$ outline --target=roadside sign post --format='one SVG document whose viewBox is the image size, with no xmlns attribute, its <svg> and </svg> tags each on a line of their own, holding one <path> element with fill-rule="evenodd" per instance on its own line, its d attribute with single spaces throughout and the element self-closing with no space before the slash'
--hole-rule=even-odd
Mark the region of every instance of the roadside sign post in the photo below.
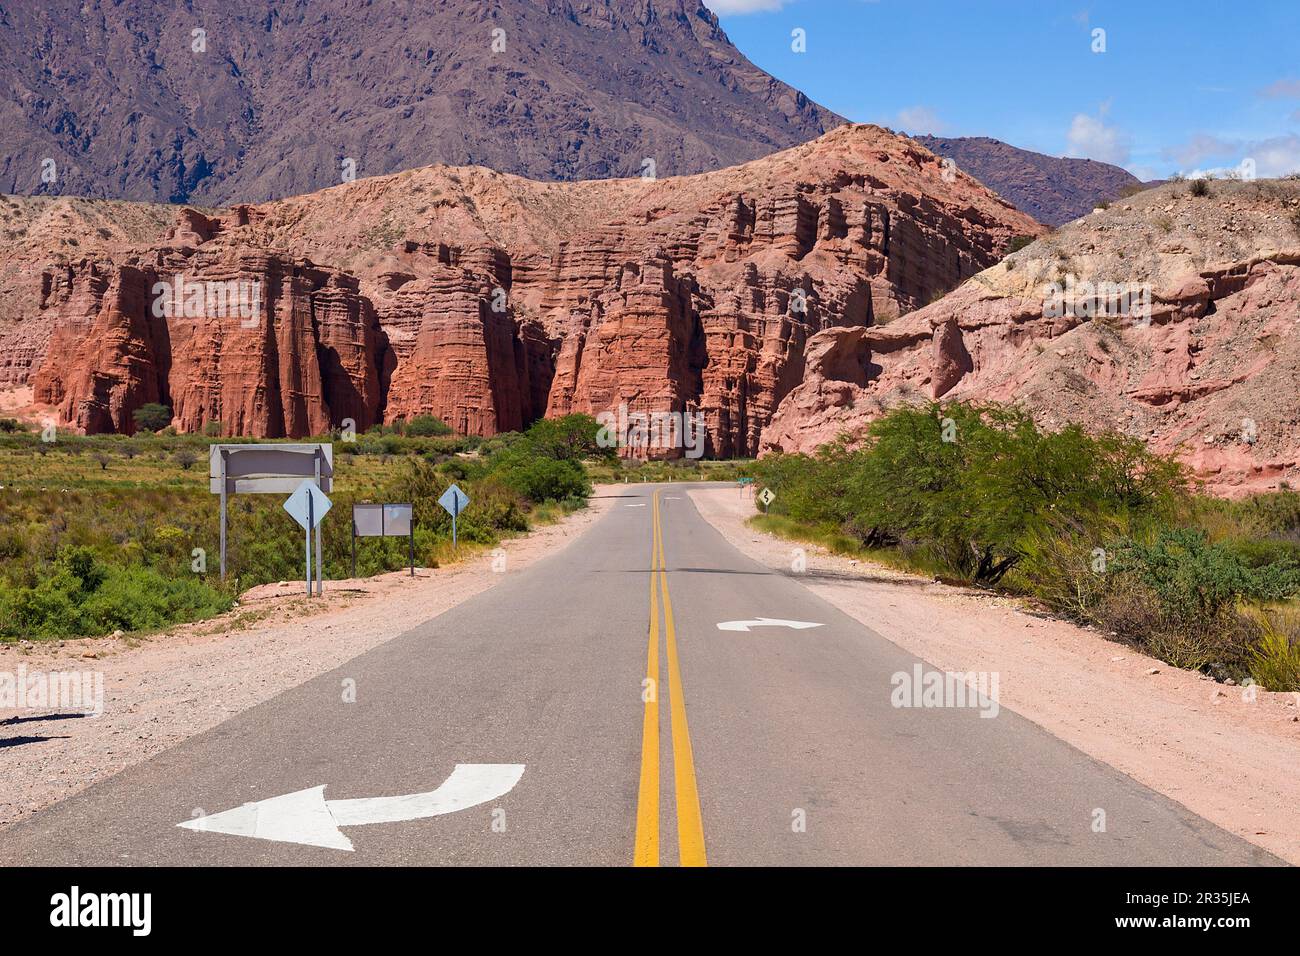
<svg viewBox="0 0 1300 956">
<path fill-rule="evenodd" d="M 306 593 L 308 597 L 312 597 L 312 565 L 311 552 L 312 530 L 315 526 L 314 515 L 314 503 L 310 495 L 307 495 L 307 503 L 308 519 L 305 532 L 306 552 L 305 566 L 306 570 Z"/>
<path fill-rule="evenodd" d="M 452 516 L 453 540 L 453 548 L 457 548 L 457 526 L 459 514 L 469 502 L 469 498 L 456 484 L 452 484 L 439 499 L 439 504 Z"/>
<path fill-rule="evenodd" d="M 356 537 L 378 537 L 397 536 L 408 536 L 408 556 L 411 576 L 414 577 L 414 532 L 413 505 L 409 503 L 390 503 L 386 504 L 354 504 L 352 519 L 352 576 L 356 578 Z"/>
<path fill-rule="evenodd" d="M 209 491 L 220 496 L 220 571 L 222 580 L 226 578 L 229 544 L 228 529 L 230 495 L 251 493 L 258 494 L 294 492 L 304 479 L 314 482 L 320 492 L 332 491 L 333 461 L 332 443 L 230 443 L 210 445 Z M 321 537 L 318 530 L 316 549 L 317 593 L 323 593 L 323 565 Z"/>
<path fill-rule="evenodd" d="M 227 554 L 227 514 L 228 500 L 227 473 L 228 463 L 226 450 L 220 450 L 218 454 L 219 463 L 220 499 L 220 577 L 224 581 L 226 576 Z"/>
<path fill-rule="evenodd" d="M 305 529 L 305 540 L 306 591 L 308 596 L 312 596 L 312 531 L 316 531 L 318 582 L 320 573 L 320 533 L 319 524 L 333 504 L 312 480 L 304 480 L 293 494 L 283 504 L 284 509 Z"/>
<path fill-rule="evenodd" d="M 316 563 L 317 595 L 323 595 L 323 571 L 322 548 L 322 532 L 319 525 L 314 524 L 316 531 Z M 320 482 L 320 457 L 315 457 L 314 462 L 314 475 L 315 485 L 319 490 Z"/>
</svg>

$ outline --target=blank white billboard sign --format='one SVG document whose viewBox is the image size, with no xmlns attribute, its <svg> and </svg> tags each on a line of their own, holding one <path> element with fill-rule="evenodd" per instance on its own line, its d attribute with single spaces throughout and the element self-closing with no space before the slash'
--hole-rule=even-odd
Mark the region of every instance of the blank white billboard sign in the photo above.
<svg viewBox="0 0 1300 956">
<path fill-rule="evenodd" d="M 413 508 L 411 504 L 355 504 L 353 508 L 353 518 L 355 533 L 358 537 L 375 536 L 410 536 L 413 517 Z"/>
</svg>

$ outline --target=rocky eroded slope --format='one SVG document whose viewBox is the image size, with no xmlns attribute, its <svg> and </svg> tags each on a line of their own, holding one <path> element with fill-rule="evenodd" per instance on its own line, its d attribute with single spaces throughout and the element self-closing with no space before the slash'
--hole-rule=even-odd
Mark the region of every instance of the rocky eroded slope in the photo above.
<svg viewBox="0 0 1300 956">
<path fill-rule="evenodd" d="M 9 387 L 31 385 L 35 400 L 64 422 L 88 431 L 131 431 L 133 410 L 154 400 L 169 404 L 182 431 L 220 422 L 224 432 L 272 437 L 317 434 L 350 418 L 360 427 L 431 412 L 464 433 L 485 434 L 522 427 L 539 416 L 611 410 L 698 411 L 705 417 L 710 455 L 753 455 L 774 408 L 803 378 L 805 341 L 823 328 L 884 324 L 915 311 L 999 260 L 1013 236 L 1041 234 L 1043 228 L 965 175 L 946 176 L 935 156 L 911 141 L 873 126 L 844 126 L 820 139 L 743 165 L 690 177 L 542 183 L 477 168 L 427 167 L 263 205 L 204 210 L 43 199 L 6 199 L 0 214 L 0 261 L 6 268 L 0 366 Z M 230 293 L 231 302 L 213 301 L 212 289 Z"/>
<path fill-rule="evenodd" d="M 859 434 L 864 425 L 894 403 L 934 398 L 1018 402 L 1049 426 L 1070 421 L 1140 436 L 1158 450 L 1178 453 L 1218 492 L 1231 494 L 1297 484 L 1300 467 L 1300 181 L 1211 182 L 1208 195 L 1197 196 L 1189 183 L 1168 184 L 1123 200 L 1022 249 L 934 304 L 881 327 L 825 330 L 808 342 L 808 375 L 781 404 L 762 441 L 765 451 L 809 451 L 842 433 Z"/>
<path fill-rule="evenodd" d="M 0 53 L 7 79 L 0 97 L 0 190 L 17 193 L 219 204 L 270 200 L 339 184 L 350 163 L 357 176 L 372 176 L 435 163 L 478 164 L 540 179 L 572 180 L 635 175 L 652 159 L 660 175 L 688 174 L 744 162 L 815 138 L 844 121 L 748 62 L 700 0 L 315 0 L 293 3 L 235 0 L 47 0 L 0 5 Z"/>
<path fill-rule="evenodd" d="M 1090 213 L 1099 206 L 1141 188 L 1143 183 L 1123 168 L 1089 159 L 1051 156 L 1018 148 L 988 137 L 945 138 L 934 136 L 917 136 L 915 140 L 942 158 L 948 158 L 1017 207 L 1045 224 L 1058 226 Z"/>
</svg>

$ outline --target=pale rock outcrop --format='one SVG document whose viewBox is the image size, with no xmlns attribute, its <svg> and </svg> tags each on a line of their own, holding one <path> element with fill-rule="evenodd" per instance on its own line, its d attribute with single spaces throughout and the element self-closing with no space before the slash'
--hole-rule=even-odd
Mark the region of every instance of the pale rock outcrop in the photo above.
<svg viewBox="0 0 1300 956">
<path fill-rule="evenodd" d="M 824 331 L 809 341 L 809 373 L 779 408 L 763 437 L 764 452 L 807 452 L 843 433 L 859 436 L 871 420 L 898 402 L 932 399 L 1003 402 L 1021 404 L 1048 428 L 1075 421 L 1095 430 L 1115 430 L 1140 437 L 1156 450 L 1177 454 L 1218 494 L 1271 490 L 1300 479 L 1300 226 L 1300 182 L 1214 182 L 1209 197 L 1193 197 L 1185 185 L 1167 185 L 1085 218 L 1021 250 L 933 304 L 881 329 Z M 1111 295 L 1110 305 L 1131 305 L 1123 314 L 1104 314 L 1086 294 L 1077 295 L 1075 308 L 1058 309 L 1053 288 L 1068 289 L 1067 278 L 1077 291 L 1080 283 L 1104 284 L 1133 296 Z M 897 328 L 904 345 L 890 355 L 879 335 Z M 831 370 L 860 366 L 860 377 Z"/>
</svg>

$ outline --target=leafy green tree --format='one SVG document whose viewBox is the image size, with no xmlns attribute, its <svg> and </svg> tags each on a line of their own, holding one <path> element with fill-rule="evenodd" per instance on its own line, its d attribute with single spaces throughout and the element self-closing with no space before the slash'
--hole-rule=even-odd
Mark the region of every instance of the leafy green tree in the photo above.
<svg viewBox="0 0 1300 956">
<path fill-rule="evenodd" d="M 538 457 L 515 459 L 494 472 L 501 482 L 532 502 L 553 501 L 562 501 L 569 498 L 586 497 L 590 492 L 591 486 L 585 470 L 579 462 Z"/>
<path fill-rule="evenodd" d="M 156 403 L 148 403 L 135 410 L 132 415 L 136 429 L 142 431 L 157 432 L 169 426 L 172 418 L 172 412 L 169 407 Z"/>
<path fill-rule="evenodd" d="M 524 434 L 532 453 L 542 457 L 563 461 L 579 461 L 590 458 L 601 458 L 610 459 L 616 456 L 616 449 L 612 447 L 602 447 L 597 440 L 602 427 L 592 416 L 581 414 L 571 414 L 559 418 L 538 420 Z"/>
<path fill-rule="evenodd" d="M 409 437 L 432 437 L 453 434 L 453 429 L 435 416 L 428 414 L 421 414 L 410 419 L 405 425 L 404 434 Z"/>
</svg>

